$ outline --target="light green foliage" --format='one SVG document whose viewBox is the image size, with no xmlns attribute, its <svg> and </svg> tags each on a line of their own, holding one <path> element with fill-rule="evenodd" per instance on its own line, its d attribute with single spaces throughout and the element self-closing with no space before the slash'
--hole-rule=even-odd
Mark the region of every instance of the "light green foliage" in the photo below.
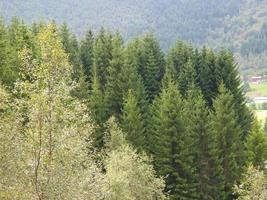
<svg viewBox="0 0 267 200">
<path fill-rule="evenodd" d="M 163 193 L 164 186 L 164 182 L 162 178 L 157 178 L 154 170 L 152 166 L 150 161 L 146 155 L 138 155 L 136 151 L 129 145 L 127 143 L 124 137 L 122 132 L 115 123 L 115 119 L 111 118 L 108 123 L 109 127 L 109 134 L 106 141 L 107 157 L 105 161 L 106 167 L 106 177 L 108 184 L 108 190 L 107 197 L 104 199 L 111 200 L 131 200 L 138 199 L 147 200 L 166 199 L 166 197 Z"/>
<path fill-rule="evenodd" d="M 23 165 L 24 163 L 22 159 L 23 152 L 22 151 L 22 141 L 23 135 L 21 131 L 22 129 L 22 122 L 20 114 L 16 110 L 16 104 L 11 101 L 11 95 L 7 93 L 4 87 L 0 84 L 0 154 L 1 152 L 0 161 L 0 199 L 8 200 L 21 198 L 24 199 L 28 199 L 28 194 L 24 191 L 28 191 L 26 183 L 28 179 L 24 171 Z"/>
<path fill-rule="evenodd" d="M 26 96 L 26 99 L 18 99 L 20 108 L 27 108 L 20 111 L 24 113 L 26 109 L 27 121 L 25 126 L 24 135 L 25 135 L 23 148 L 25 164 L 25 172 L 28 176 L 29 181 L 25 184 L 28 188 L 29 199 L 34 198 L 41 200 L 46 199 L 82 199 L 88 196 L 93 199 L 97 199 L 95 190 L 98 188 L 94 185 L 94 180 L 89 177 L 97 176 L 101 181 L 101 176 L 94 164 L 92 158 L 88 157 L 87 146 L 90 145 L 88 140 L 93 130 L 92 123 L 85 106 L 76 99 L 70 96 L 70 92 L 73 87 L 71 84 L 71 67 L 68 63 L 68 58 L 63 49 L 54 24 L 50 24 L 38 34 L 37 41 L 40 48 L 40 58 L 34 62 L 30 58 L 30 51 L 24 50 L 21 54 L 24 64 L 25 73 L 29 73 L 34 79 L 31 81 L 21 81 L 17 83 L 17 91 Z"/>
<path fill-rule="evenodd" d="M 266 164 L 265 163 L 267 160 L 267 136 L 262 129 L 260 124 L 256 121 L 255 121 L 250 134 L 249 135 L 246 142 L 247 156 L 248 156 L 247 161 L 253 165 L 254 166 L 262 170 L 264 169 Z"/>
<path fill-rule="evenodd" d="M 238 196 L 237 200 L 267 200 L 267 179 L 264 173 L 251 165 L 251 166 L 248 167 L 247 171 L 240 184 L 241 185 L 235 185 L 234 190 L 235 192 Z"/>
</svg>

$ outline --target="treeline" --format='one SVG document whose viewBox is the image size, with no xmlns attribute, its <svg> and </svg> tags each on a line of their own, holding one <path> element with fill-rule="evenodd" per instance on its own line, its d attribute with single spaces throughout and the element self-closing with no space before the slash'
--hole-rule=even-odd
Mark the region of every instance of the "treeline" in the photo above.
<svg viewBox="0 0 267 200">
<path fill-rule="evenodd" d="M 5 199 L 163 199 L 229 199 L 242 198 L 243 192 L 237 185 L 244 182 L 243 176 L 247 169 L 251 164 L 260 170 L 264 170 L 267 157 L 267 141 L 266 136 L 247 107 L 236 65 L 232 54 L 224 50 L 217 53 L 208 48 L 196 49 L 189 44 L 180 41 L 176 42 L 166 55 L 162 51 L 156 38 L 151 33 L 124 43 L 119 33 L 112 33 L 104 29 L 95 35 L 90 29 L 80 42 L 70 31 L 65 23 L 58 29 L 53 21 L 50 25 L 39 23 L 29 27 L 16 18 L 11 23 L 7 25 L 2 22 L 0 28 L 0 76 L 1 80 L 0 113 L 1 160 L 0 165 L 0 198 Z M 255 173 L 266 179 L 259 171 L 249 167 L 248 173 Z M 245 196 L 254 192 L 250 187 Z M 264 188 L 264 181 L 258 183 Z"/>
</svg>

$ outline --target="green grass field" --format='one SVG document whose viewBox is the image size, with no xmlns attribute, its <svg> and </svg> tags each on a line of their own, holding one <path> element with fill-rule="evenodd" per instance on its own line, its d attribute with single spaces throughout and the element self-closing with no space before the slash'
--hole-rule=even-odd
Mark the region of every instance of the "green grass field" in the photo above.
<svg viewBox="0 0 267 200">
<path fill-rule="evenodd" d="M 267 83 L 266 81 L 262 83 L 257 85 L 251 84 L 250 85 L 251 91 L 246 94 L 250 97 L 265 96 L 267 96 Z"/>
</svg>

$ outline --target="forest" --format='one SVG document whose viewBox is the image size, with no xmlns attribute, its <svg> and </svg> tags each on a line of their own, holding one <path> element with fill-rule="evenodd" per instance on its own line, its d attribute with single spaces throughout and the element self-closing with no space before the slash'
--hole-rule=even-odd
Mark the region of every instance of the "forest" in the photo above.
<svg viewBox="0 0 267 200">
<path fill-rule="evenodd" d="M 96 34 L 103 26 L 113 31 L 119 31 L 123 39 L 127 42 L 136 36 L 145 35 L 146 32 L 153 32 L 155 36 L 159 41 L 163 51 L 166 53 L 172 45 L 178 38 L 192 43 L 192 45 L 199 48 L 204 45 L 210 46 L 217 52 L 223 47 L 231 50 L 238 62 L 241 75 L 247 77 L 255 75 L 262 75 L 266 74 L 267 52 L 266 37 L 264 31 L 266 26 L 267 14 L 267 0 L 126 0 L 122 1 L 116 0 L 81 0 L 77 1 L 67 0 L 28 0 L 22 3 L 18 0 L 2 0 L 0 3 L 0 12 L 6 22 L 9 22 L 13 16 L 21 17 L 28 24 L 42 20 L 47 22 L 53 18 L 59 25 L 66 21 L 70 29 L 73 32 L 79 37 L 85 36 L 86 29 L 90 27 Z"/>
<path fill-rule="evenodd" d="M 235 58 L 231 51 L 224 49 L 216 51 L 206 46 L 197 48 L 186 42 L 179 40 L 173 43 L 168 51 L 163 50 L 157 37 L 149 32 L 125 41 L 120 33 L 103 27 L 96 33 L 89 28 L 81 39 L 71 32 L 66 23 L 58 24 L 53 20 L 49 23 L 36 22 L 29 25 L 14 17 L 10 22 L 0 21 L 0 199 L 7 200 L 155 200 L 163 199 L 178 200 L 267 200 L 267 123 L 262 127 L 246 104 L 246 99 Z"/>
</svg>

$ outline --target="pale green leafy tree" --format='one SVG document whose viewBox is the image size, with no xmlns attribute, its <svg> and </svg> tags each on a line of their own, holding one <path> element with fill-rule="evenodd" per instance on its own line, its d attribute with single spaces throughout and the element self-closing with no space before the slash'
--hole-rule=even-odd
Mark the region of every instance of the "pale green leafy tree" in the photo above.
<svg viewBox="0 0 267 200">
<path fill-rule="evenodd" d="M 267 179 L 263 171 L 260 171 L 252 166 L 249 166 L 247 172 L 242 180 L 240 185 L 236 185 L 234 188 L 235 193 L 238 195 L 238 200 L 267 200 Z"/>
<path fill-rule="evenodd" d="M 93 126 L 86 107 L 69 94 L 76 85 L 71 80 L 71 67 L 68 62 L 68 58 L 63 49 L 54 24 L 50 24 L 37 35 L 37 42 L 39 49 L 39 58 L 33 59 L 30 51 L 26 49 L 20 53 L 24 64 L 23 67 L 22 79 L 16 84 L 17 93 L 23 97 L 18 100 L 18 104 L 27 119 L 24 132 L 25 136 L 23 148 L 25 164 L 25 170 L 30 181 L 27 183 L 30 199 L 48 200 L 93 199 L 101 199 L 105 183 L 103 175 L 99 171 L 94 162 L 92 153 L 87 150 L 90 145 L 90 136 L 93 130 Z"/>
<path fill-rule="evenodd" d="M 108 184 L 108 192 L 105 199 L 112 200 L 137 200 L 141 199 L 143 200 L 164 199 L 168 198 L 163 194 L 164 186 L 164 182 L 162 178 L 157 178 L 154 170 L 149 158 L 145 155 L 138 155 L 136 151 L 127 143 L 122 132 L 116 123 L 114 118 L 111 118 L 108 123 L 109 127 L 109 134 L 106 141 L 107 146 L 107 157 L 105 161 L 106 173 L 106 177 Z"/>
</svg>

